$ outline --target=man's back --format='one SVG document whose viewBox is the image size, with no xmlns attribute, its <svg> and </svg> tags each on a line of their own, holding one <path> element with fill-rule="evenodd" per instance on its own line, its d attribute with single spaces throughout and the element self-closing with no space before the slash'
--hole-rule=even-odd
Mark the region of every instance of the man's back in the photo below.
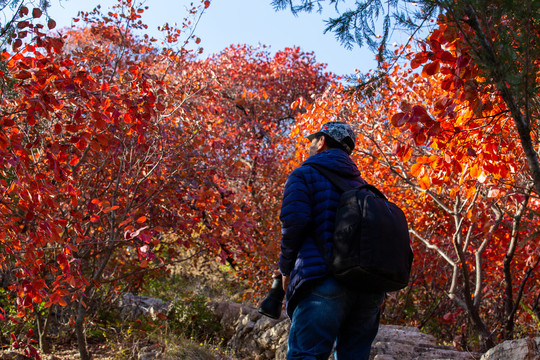
<svg viewBox="0 0 540 360">
<path fill-rule="evenodd" d="M 331 252 L 336 213 L 340 199 L 340 191 L 324 176 L 312 166 L 301 166 L 293 171 L 286 182 L 280 218 L 282 225 L 281 252 L 279 266 L 287 292 L 287 313 L 293 319 L 289 337 L 287 359 L 317 359 L 328 358 L 335 344 L 336 358 L 340 360 L 360 360 L 368 358 L 371 344 L 378 330 L 381 303 L 384 295 L 382 292 L 374 292 L 353 290 L 336 281 L 330 273 L 328 263 L 316 244 L 324 244 L 327 252 Z M 307 136 L 310 141 L 309 157 L 304 164 L 315 163 L 335 172 L 345 179 L 353 187 L 364 183 L 356 166 L 349 155 L 354 148 L 355 136 L 349 125 L 339 122 L 326 123 L 318 132 Z"/>
<path fill-rule="evenodd" d="M 282 223 L 282 242 L 280 264 L 280 269 L 291 269 L 286 273 L 291 273 L 291 282 L 288 295 L 287 309 L 290 313 L 295 303 L 294 294 L 307 281 L 318 279 L 328 275 L 328 264 L 318 249 L 315 240 L 315 236 L 319 237 L 320 242 L 326 244 L 327 251 L 331 251 L 331 240 L 334 228 L 335 214 L 339 204 L 340 192 L 320 172 L 309 166 L 301 166 L 291 173 L 287 181 L 281 210 L 280 219 Z M 315 163 L 326 167 L 348 179 L 352 185 L 360 185 L 364 182 L 357 167 L 346 153 L 338 149 L 331 149 L 310 157 L 304 164 Z"/>
</svg>

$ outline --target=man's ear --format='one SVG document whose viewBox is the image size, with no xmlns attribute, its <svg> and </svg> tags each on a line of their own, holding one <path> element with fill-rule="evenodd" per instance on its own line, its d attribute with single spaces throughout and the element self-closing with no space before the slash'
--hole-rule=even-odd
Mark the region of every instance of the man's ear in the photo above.
<svg viewBox="0 0 540 360">
<path fill-rule="evenodd" d="M 326 150 L 326 140 L 325 136 L 321 136 L 317 144 L 316 152 L 318 153 L 323 151 Z"/>
</svg>

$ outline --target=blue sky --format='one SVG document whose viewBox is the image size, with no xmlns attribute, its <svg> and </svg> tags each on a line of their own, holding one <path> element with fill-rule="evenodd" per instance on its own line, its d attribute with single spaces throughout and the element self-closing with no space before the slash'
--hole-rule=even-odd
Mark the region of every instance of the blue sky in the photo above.
<svg viewBox="0 0 540 360">
<path fill-rule="evenodd" d="M 218 52 L 231 44 L 269 45 L 272 52 L 291 46 L 299 46 L 305 51 L 314 52 L 317 61 L 328 64 L 327 70 L 339 74 L 353 74 L 357 68 L 363 73 L 375 67 L 374 55 L 366 49 L 347 50 L 339 44 L 332 33 L 323 34 L 325 25 L 323 20 L 335 13 L 331 12 L 325 14 L 311 13 L 302 13 L 295 17 L 288 10 L 276 12 L 270 4 L 271 0 L 212 0 L 211 4 L 202 17 L 197 27 L 196 33 L 202 40 L 200 45 L 204 48 L 203 56 Z M 148 32 L 154 36 L 158 34 L 157 27 L 165 22 L 174 23 L 181 23 L 186 13 L 185 8 L 192 1 L 184 0 L 147 0 L 148 11 L 144 13 L 143 22 L 149 25 Z M 70 26 L 72 17 L 80 10 L 89 11 L 100 3 L 103 11 L 114 4 L 115 0 L 52 0 L 49 15 L 57 21 L 58 27 Z"/>
</svg>

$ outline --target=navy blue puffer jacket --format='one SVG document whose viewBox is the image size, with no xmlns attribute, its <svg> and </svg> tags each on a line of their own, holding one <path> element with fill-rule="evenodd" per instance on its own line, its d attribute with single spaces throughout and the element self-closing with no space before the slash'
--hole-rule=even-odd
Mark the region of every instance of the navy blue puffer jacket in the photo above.
<svg viewBox="0 0 540 360">
<path fill-rule="evenodd" d="M 291 317 L 301 292 L 309 283 L 326 277 L 329 272 L 327 263 L 317 247 L 314 238 L 316 233 L 325 244 L 327 252 L 331 250 L 331 239 L 334 228 L 334 221 L 340 197 L 339 191 L 319 172 L 314 167 L 304 165 L 311 163 L 317 163 L 335 172 L 348 180 L 351 186 L 357 186 L 366 182 L 360 177 L 360 172 L 348 154 L 340 149 L 330 149 L 309 157 L 302 166 L 294 170 L 286 181 L 280 217 L 282 227 L 281 250 L 279 265 L 281 273 L 291 278 L 287 291 L 287 313 Z"/>
</svg>

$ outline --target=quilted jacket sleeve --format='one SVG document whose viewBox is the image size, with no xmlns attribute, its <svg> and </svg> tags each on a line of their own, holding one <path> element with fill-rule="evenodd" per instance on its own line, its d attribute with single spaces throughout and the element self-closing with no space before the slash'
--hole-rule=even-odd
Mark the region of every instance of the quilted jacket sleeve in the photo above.
<svg viewBox="0 0 540 360">
<path fill-rule="evenodd" d="M 311 199 L 305 179 L 300 169 L 295 169 L 286 181 L 280 216 L 282 230 L 281 251 L 279 266 L 281 273 L 287 276 L 290 275 L 295 263 L 298 252 L 311 226 Z"/>
</svg>

